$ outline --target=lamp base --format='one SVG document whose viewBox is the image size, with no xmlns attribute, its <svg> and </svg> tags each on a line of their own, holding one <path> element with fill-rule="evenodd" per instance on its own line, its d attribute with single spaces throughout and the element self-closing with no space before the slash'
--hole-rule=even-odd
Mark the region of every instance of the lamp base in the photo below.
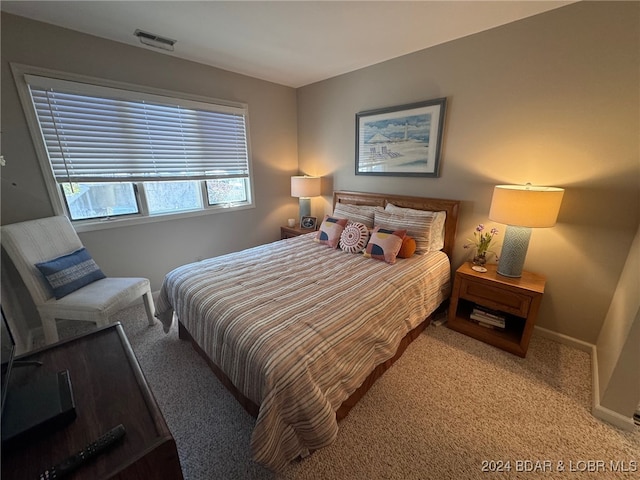
<svg viewBox="0 0 640 480">
<path fill-rule="evenodd" d="M 516 278 L 521 277 L 531 234 L 531 228 L 527 227 L 514 226 L 508 225 L 506 231 L 500 258 L 498 262 L 497 273 L 503 276 Z"/>
<path fill-rule="evenodd" d="M 311 206 L 311 199 L 308 197 L 300 197 L 299 200 L 299 215 L 300 225 L 302 221 L 302 217 L 306 216 L 310 216 Z"/>
</svg>

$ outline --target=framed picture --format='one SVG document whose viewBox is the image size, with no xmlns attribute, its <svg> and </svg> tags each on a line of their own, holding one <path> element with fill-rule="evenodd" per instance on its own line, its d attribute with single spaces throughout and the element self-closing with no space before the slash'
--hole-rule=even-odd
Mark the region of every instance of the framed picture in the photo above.
<svg viewBox="0 0 640 480">
<path fill-rule="evenodd" d="M 316 228 L 317 222 L 317 218 L 316 217 L 308 216 L 303 216 L 301 219 L 301 228 L 306 229 L 315 230 Z"/>
<path fill-rule="evenodd" d="M 438 177 L 446 103 L 446 97 L 411 104 L 356 113 L 356 162 L 355 175 L 410 176 Z"/>
</svg>

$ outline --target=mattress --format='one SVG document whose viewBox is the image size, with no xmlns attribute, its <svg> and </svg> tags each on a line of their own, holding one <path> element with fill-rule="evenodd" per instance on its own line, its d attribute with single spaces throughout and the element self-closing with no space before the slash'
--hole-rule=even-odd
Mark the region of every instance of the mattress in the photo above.
<svg viewBox="0 0 640 480">
<path fill-rule="evenodd" d="M 158 315 L 168 332 L 175 314 L 198 344 L 244 396 L 260 406 L 251 441 L 253 459 L 273 470 L 279 470 L 292 460 L 333 443 L 338 431 L 335 411 L 362 383 L 375 367 L 393 356 L 402 338 L 432 312 L 450 293 L 450 265 L 448 257 L 442 252 L 429 252 L 390 264 L 316 243 L 312 233 L 209 259 L 177 268 L 165 276 L 157 306 Z"/>
</svg>

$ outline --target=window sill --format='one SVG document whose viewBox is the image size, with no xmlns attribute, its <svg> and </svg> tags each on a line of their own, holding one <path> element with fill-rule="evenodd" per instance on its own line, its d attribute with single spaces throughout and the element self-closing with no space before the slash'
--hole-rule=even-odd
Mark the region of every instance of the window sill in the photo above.
<svg viewBox="0 0 640 480">
<path fill-rule="evenodd" d="M 241 204 L 243 205 L 210 207 L 202 210 L 184 212 L 149 216 L 131 216 L 120 218 L 97 219 L 93 220 L 77 221 L 72 221 L 73 226 L 77 232 L 86 232 L 151 223 L 169 221 L 179 219 L 203 216 L 233 211 L 237 211 L 255 208 L 255 204 Z"/>
</svg>

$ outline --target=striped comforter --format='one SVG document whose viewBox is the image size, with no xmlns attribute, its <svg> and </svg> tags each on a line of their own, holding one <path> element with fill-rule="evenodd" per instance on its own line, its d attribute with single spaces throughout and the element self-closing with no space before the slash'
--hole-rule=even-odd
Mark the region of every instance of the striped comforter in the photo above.
<svg viewBox="0 0 640 480">
<path fill-rule="evenodd" d="M 260 407 L 251 443 L 254 460 L 276 471 L 297 457 L 331 444 L 336 437 L 338 428 L 334 411 L 353 393 L 376 366 L 394 355 L 400 340 L 431 313 L 449 295 L 450 263 L 444 252 L 434 252 L 398 260 L 395 266 L 313 242 L 313 233 L 178 267 L 165 277 L 157 306 L 158 314 L 168 332 L 174 312 L 212 361 L 221 368 L 241 392 Z"/>
</svg>

